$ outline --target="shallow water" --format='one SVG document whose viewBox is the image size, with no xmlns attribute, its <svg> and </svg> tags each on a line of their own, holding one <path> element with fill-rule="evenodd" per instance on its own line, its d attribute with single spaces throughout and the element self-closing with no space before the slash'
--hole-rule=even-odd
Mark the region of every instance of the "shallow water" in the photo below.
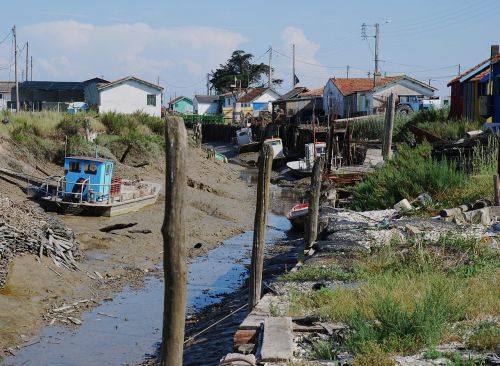
<svg viewBox="0 0 500 366">
<path fill-rule="evenodd" d="M 162 313 L 163 309 L 163 280 L 152 276 L 146 279 L 144 288 L 137 290 L 126 287 L 114 297 L 113 301 L 105 302 L 82 316 L 83 323 L 76 331 L 57 326 L 46 327 L 39 336 L 27 343 L 39 342 L 23 349 L 15 356 L 5 358 L 0 364 L 5 365 L 110 365 L 135 364 L 141 362 L 147 354 L 154 353 L 161 338 Z M 194 259 L 189 266 L 188 289 L 188 312 L 192 312 L 220 301 L 222 294 L 232 292 L 241 286 L 247 275 L 246 265 L 250 262 L 252 239 L 253 232 L 246 232 L 226 241 L 220 246 L 210 251 L 205 255 Z M 288 220 L 280 215 L 270 214 L 265 245 L 270 246 L 286 237 L 286 232 L 290 227 Z M 114 317 L 99 315 L 103 313 Z"/>
</svg>

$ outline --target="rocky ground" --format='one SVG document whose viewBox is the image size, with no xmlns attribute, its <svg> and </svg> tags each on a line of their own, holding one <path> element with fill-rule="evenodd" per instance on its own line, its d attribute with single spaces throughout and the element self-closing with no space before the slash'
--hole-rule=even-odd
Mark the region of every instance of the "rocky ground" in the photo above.
<svg viewBox="0 0 500 366">
<path fill-rule="evenodd" d="M 81 312 L 105 300 L 121 289 L 126 284 L 141 284 L 146 273 L 157 270 L 162 258 L 162 238 L 160 230 L 163 220 L 163 206 L 164 198 L 162 194 L 156 204 L 138 212 L 111 218 L 99 218 L 50 214 L 50 218 L 58 219 L 74 233 L 81 255 L 77 262 L 78 270 L 69 270 L 57 267 L 51 258 L 35 254 L 36 250 L 20 251 L 11 257 L 9 263 L 0 261 L 4 267 L 2 271 L 7 274 L 5 284 L 0 290 L 0 349 L 8 354 L 17 352 L 15 346 L 21 346 L 44 326 L 57 322 L 77 326 Z M 203 254 L 227 238 L 251 228 L 254 209 L 253 204 L 254 188 L 239 178 L 244 168 L 207 159 L 205 153 L 198 149 L 190 149 L 188 164 L 188 204 L 186 208 L 186 231 L 190 257 Z M 7 140 L 0 143 L 0 166 L 40 176 L 40 172 L 35 170 L 35 163 L 51 174 L 62 174 L 60 167 L 43 161 L 34 161 L 8 145 Z M 127 178 L 139 177 L 150 180 L 163 182 L 164 159 L 160 157 L 157 162 L 141 168 L 133 168 L 117 163 L 115 174 Z M 0 194 L 10 200 L 16 205 L 23 205 L 30 212 L 38 211 L 38 204 L 27 199 L 23 191 L 25 184 L 14 180 L 0 180 Z M 106 225 L 138 223 L 130 228 L 105 232 L 99 230 Z M 38 217 L 30 217 L 35 222 Z"/>
</svg>

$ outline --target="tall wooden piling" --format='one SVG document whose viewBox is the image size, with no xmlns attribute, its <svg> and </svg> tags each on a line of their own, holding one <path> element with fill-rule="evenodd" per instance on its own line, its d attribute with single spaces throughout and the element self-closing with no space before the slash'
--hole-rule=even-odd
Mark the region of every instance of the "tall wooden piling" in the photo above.
<svg viewBox="0 0 500 366">
<path fill-rule="evenodd" d="M 187 276 L 187 259 L 185 243 L 184 209 L 185 205 L 185 195 L 187 182 L 186 173 L 187 141 L 187 134 L 183 123 L 176 123 L 167 119 L 165 136 L 166 140 L 166 190 L 164 220 L 162 228 L 164 254 L 163 258 L 165 282 L 162 344 L 160 356 L 160 365 L 177 366 L 182 365 L 187 294 L 186 290 Z"/>
<path fill-rule="evenodd" d="M 498 148 L 497 157 L 497 174 L 493 176 L 493 180 L 495 199 L 495 204 L 496 206 L 500 206 L 500 134 L 497 138 L 497 150 Z"/>
<path fill-rule="evenodd" d="M 249 286 L 249 310 L 253 309 L 261 298 L 262 274 L 263 269 L 264 249 L 267 220 L 269 204 L 269 194 L 270 180 L 272 169 L 273 151 L 271 145 L 265 143 L 261 150 L 258 178 L 257 197 L 254 226 L 253 242 Z"/>
<path fill-rule="evenodd" d="M 322 172 L 324 161 L 324 157 L 317 157 L 314 163 L 313 174 L 311 180 L 310 197 L 309 201 L 308 218 L 308 224 L 306 228 L 305 243 L 305 250 L 309 250 L 317 239 L 317 228 L 318 224 L 319 208 L 322 178 Z"/>
<path fill-rule="evenodd" d="M 392 92 L 389 97 L 388 97 L 385 116 L 384 134 L 383 143 L 382 154 L 385 160 L 390 159 L 392 154 L 392 139 L 394 122 L 395 114 L 395 100 L 394 95 Z"/>
</svg>

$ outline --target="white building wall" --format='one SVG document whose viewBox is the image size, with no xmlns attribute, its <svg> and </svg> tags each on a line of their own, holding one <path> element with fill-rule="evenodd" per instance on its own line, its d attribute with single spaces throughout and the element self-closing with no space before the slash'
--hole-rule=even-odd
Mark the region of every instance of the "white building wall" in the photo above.
<svg viewBox="0 0 500 366">
<path fill-rule="evenodd" d="M 9 92 L 0 92 L 1 96 L 0 101 L 0 110 L 8 109 L 7 108 L 7 102 L 10 102 L 11 100 L 11 93 Z"/>
<path fill-rule="evenodd" d="M 252 101 L 252 103 L 268 103 L 268 111 L 272 112 L 272 102 L 276 101 L 279 97 L 279 94 L 271 90 L 267 90 L 267 91 Z"/>
<path fill-rule="evenodd" d="M 371 94 L 371 108 L 378 108 L 382 107 L 383 103 L 389 96 L 392 92 L 396 97 L 403 95 L 412 95 L 429 97 L 434 95 L 434 91 L 431 89 L 419 84 L 409 81 L 411 80 L 401 79 L 394 83 L 389 84 L 382 88 L 374 90 Z"/>
<path fill-rule="evenodd" d="M 133 80 L 127 80 L 116 85 L 99 91 L 100 100 L 99 111 L 100 113 L 111 112 L 130 114 L 138 111 L 146 113 L 150 115 L 160 117 L 161 115 L 161 91 L 157 89 Z M 147 105 L 147 95 L 156 95 L 156 106 Z"/>
<path fill-rule="evenodd" d="M 329 110 L 330 111 L 341 116 L 344 116 L 344 97 L 338 89 L 330 79 L 326 85 L 323 92 L 323 105 L 325 113 L 329 114 Z"/>
<path fill-rule="evenodd" d="M 215 102 L 213 103 L 200 103 L 195 99 L 193 102 L 193 107 L 194 111 L 198 111 L 196 112 L 198 115 L 213 114 L 217 114 L 218 112 L 218 108 L 219 104 Z"/>
</svg>

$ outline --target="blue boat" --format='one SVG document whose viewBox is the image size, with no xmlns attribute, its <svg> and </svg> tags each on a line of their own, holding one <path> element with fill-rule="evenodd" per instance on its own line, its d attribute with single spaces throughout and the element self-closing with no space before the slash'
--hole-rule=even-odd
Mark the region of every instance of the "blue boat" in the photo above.
<svg viewBox="0 0 500 366">
<path fill-rule="evenodd" d="M 98 216 L 113 216 L 139 210 L 140 208 L 156 203 L 161 187 L 159 183 L 140 181 L 134 181 L 113 177 L 114 162 L 108 159 L 77 156 L 64 158 L 64 176 L 47 181 L 41 189 L 43 202 L 63 212 L 76 211 Z"/>
</svg>

